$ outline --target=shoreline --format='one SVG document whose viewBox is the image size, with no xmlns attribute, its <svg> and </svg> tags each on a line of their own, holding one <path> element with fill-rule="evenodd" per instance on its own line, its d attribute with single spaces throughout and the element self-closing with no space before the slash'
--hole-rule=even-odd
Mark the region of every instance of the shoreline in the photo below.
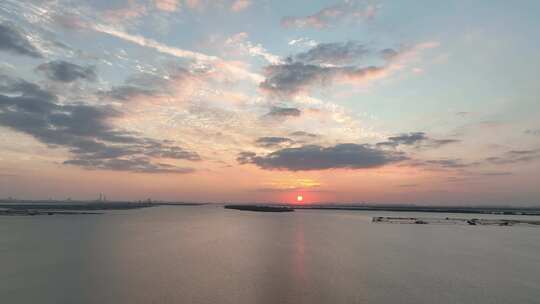
<svg viewBox="0 0 540 304">
<path fill-rule="evenodd" d="M 453 206 L 422 206 L 400 205 L 340 205 L 336 204 L 326 205 L 319 204 L 313 205 L 277 204 L 236 204 L 215 204 L 215 206 L 224 206 L 225 209 L 233 209 L 245 211 L 274 212 L 288 212 L 296 210 L 302 210 L 373 211 L 408 212 L 443 213 L 474 214 L 532 216 L 540 216 L 540 207 L 475 207 Z M 127 210 L 166 206 L 197 206 L 214 205 L 210 203 L 157 202 L 143 201 L 145 202 L 107 201 L 108 202 L 98 201 L 93 202 L 85 201 L 5 201 L 0 200 L 0 215 L 12 215 L 20 213 L 52 212 L 67 211 L 73 212 L 119 210 Z"/>
<path fill-rule="evenodd" d="M 0 202 L 0 216 L 23 216 L 46 215 L 93 215 L 102 214 L 106 211 L 117 210 L 130 210 L 166 206 L 200 206 L 205 205 L 200 203 L 160 202 L 79 202 L 51 201 L 25 201 L 20 203 L 14 202 L 5 203 Z"/>
<path fill-rule="evenodd" d="M 482 226 L 513 226 L 517 225 L 540 226 L 540 221 L 536 220 L 527 220 L 505 219 L 484 219 L 448 218 L 450 217 L 442 218 L 402 217 L 372 217 L 372 223 L 395 224 L 410 224 L 433 225 L 459 225 Z"/>
<path fill-rule="evenodd" d="M 540 208 L 525 207 L 523 208 L 501 207 L 451 207 L 445 206 L 441 207 L 437 206 L 381 206 L 367 205 L 363 206 L 357 205 L 343 205 L 325 206 L 321 205 L 303 206 L 294 206 L 293 204 L 292 208 L 300 210 L 302 209 L 311 210 L 331 210 L 354 211 L 380 211 L 403 212 L 416 212 L 439 213 L 452 213 L 475 214 L 511 215 L 517 215 L 540 216 Z"/>
</svg>

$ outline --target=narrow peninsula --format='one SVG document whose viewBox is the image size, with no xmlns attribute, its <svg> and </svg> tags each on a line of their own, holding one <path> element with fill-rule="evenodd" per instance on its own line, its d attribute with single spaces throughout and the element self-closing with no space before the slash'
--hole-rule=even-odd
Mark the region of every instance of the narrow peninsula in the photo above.
<svg viewBox="0 0 540 304">
<path fill-rule="evenodd" d="M 244 211 L 265 212 L 292 212 L 295 210 L 294 209 L 288 206 L 283 206 L 261 205 L 225 205 L 224 208 L 228 209 L 232 209 Z"/>
</svg>

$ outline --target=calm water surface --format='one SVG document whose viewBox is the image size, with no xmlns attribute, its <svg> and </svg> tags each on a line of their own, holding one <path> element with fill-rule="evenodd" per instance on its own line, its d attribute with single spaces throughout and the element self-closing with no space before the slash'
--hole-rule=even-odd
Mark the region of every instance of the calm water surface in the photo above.
<svg viewBox="0 0 540 304">
<path fill-rule="evenodd" d="M 93 216 L 0 217 L 0 303 L 300 303 L 540 303 L 540 228 L 514 227 L 372 224 L 371 216 L 418 216 L 443 217 L 448 215 L 380 212 L 334 211 L 307 210 L 281 214 L 244 212 L 211 206 L 198 207 L 165 207 L 116 212 Z"/>
</svg>

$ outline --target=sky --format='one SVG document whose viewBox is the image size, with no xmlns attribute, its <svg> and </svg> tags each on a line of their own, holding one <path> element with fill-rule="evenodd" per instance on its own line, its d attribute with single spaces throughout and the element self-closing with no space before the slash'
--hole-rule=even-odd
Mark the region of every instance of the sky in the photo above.
<svg viewBox="0 0 540 304">
<path fill-rule="evenodd" d="M 0 197 L 24 199 L 95 199 L 102 193 L 115 200 L 155 199 L 195 202 L 271 202 L 294 203 L 299 194 L 305 203 L 404 203 L 408 204 L 540 206 L 540 87 L 537 80 L 540 67 L 540 1 L 490 1 L 375 0 L 371 1 L 169 0 L 4 0 L 0 2 Z"/>
</svg>

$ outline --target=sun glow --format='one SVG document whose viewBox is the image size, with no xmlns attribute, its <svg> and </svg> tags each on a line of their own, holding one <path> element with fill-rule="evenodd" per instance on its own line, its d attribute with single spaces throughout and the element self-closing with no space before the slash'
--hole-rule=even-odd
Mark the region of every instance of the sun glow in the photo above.
<svg viewBox="0 0 540 304">
<path fill-rule="evenodd" d="M 303 200 L 303 196 L 302 195 L 298 195 L 297 198 L 297 202 L 302 202 Z"/>
</svg>

